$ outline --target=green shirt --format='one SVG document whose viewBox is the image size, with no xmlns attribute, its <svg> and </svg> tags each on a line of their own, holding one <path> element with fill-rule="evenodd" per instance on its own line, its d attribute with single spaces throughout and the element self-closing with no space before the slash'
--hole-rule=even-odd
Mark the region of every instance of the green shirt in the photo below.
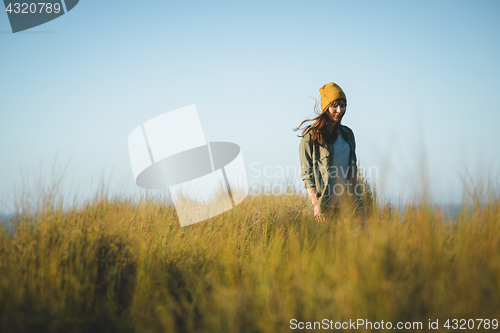
<svg viewBox="0 0 500 333">
<path fill-rule="evenodd" d="M 322 204 L 328 182 L 333 165 L 333 145 L 326 144 L 322 146 L 316 146 L 310 141 L 311 135 L 310 132 L 301 139 L 299 146 L 299 152 L 301 168 L 301 177 L 304 182 L 305 189 L 315 188 L 320 198 L 320 206 L 322 211 L 326 208 Z M 350 148 L 349 166 L 347 176 L 348 188 L 346 192 L 351 194 L 350 198 L 356 200 L 358 207 L 364 207 L 364 202 L 361 190 L 357 183 L 357 160 L 355 152 L 356 145 L 354 135 L 351 129 L 347 126 L 341 125 L 340 129 L 343 137 Z"/>
</svg>

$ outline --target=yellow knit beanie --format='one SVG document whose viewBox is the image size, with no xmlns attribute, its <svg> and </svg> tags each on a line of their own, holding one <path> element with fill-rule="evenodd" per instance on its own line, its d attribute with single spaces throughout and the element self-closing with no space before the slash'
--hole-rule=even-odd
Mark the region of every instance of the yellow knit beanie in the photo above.
<svg viewBox="0 0 500 333">
<path fill-rule="evenodd" d="M 332 82 L 330 82 L 321 87 L 319 90 L 321 98 L 321 108 L 322 112 L 324 112 L 326 107 L 331 103 L 336 100 L 339 99 L 345 99 L 347 104 L 347 99 L 345 94 L 341 88 L 336 84 Z"/>
</svg>

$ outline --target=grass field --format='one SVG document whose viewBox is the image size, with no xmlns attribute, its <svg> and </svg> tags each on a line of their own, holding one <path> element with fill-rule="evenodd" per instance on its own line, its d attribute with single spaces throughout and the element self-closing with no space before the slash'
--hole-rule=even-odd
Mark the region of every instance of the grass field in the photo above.
<svg viewBox="0 0 500 333">
<path fill-rule="evenodd" d="M 372 322 L 423 322 L 423 331 L 427 331 L 429 321 L 439 320 L 439 331 L 450 331 L 443 327 L 447 319 L 490 319 L 490 329 L 477 328 L 479 321 L 474 321 L 475 331 L 492 331 L 493 319 L 500 320 L 500 198 L 490 193 L 474 200 L 459 212 L 454 223 L 441 211 L 429 204 L 415 202 L 398 211 L 369 193 L 366 201 L 369 208 L 368 222 L 363 229 L 356 220 L 347 216 L 335 223 L 331 221 L 321 224 L 314 221 L 308 199 L 299 195 L 265 196 L 249 196 L 234 209 L 204 222 L 181 228 L 173 206 L 164 206 L 158 198 L 146 197 L 137 205 L 130 200 L 96 195 L 92 202 L 68 211 L 46 204 L 36 211 L 34 217 L 18 216 L 15 233 L 0 231 L 0 332 L 290 332 L 292 318 L 299 322 L 319 322 L 325 319 L 335 322 L 363 319 Z M 362 325 L 358 331 L 376 331 Z"/>
</svg>

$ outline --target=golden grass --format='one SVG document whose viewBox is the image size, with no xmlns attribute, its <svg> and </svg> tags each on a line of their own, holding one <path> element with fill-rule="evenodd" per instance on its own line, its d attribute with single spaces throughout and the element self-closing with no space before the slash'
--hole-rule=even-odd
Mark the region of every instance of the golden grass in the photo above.
<svg viewBox="0 0 500 333">
<path fill-rule="evenodd" d="M 447 221 L 444 213 L 427 204 L 409 206 L 402 212 L 368 197 L 371 206 L 368 223 L 363 229 L 356 220 L 348 217 L 338 221 L 321 224 L 314 221 L 308 199 L 295 194 L 282 196 L 264 195 L 247 198 L 234 209 L 204 222 L 180 228 L 174 208 L 148 196 L 136 206 L 131 200 L 97 196 L 90 202 L 67 212 L 49 205 L 36 212 L 35 217 L 20 216 L 13 234 L 0 230 L 0 332 L 290 332 L 290 320 L 307 321 L 363 319 L 388 322 L 422 321 L 426 331 L 428 320 L 439 319 L 441 327 L 446 319 L 500 318 L 500 199 L 490 194 L 485 205 L 472 205 L 460 211 L 455 222 Z"/>
</svg>

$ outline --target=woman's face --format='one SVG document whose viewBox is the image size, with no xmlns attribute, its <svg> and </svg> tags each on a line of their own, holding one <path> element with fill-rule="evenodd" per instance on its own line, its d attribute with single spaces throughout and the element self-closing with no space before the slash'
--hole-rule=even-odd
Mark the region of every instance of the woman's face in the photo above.
<svg viewBox="0 0 500 333">
<path fill-rule="evenodd" d="M 339 106 L 333 106 L 333 104 L 330 105 L 327 110 L 329 116 L 332 121 L 336 122 L 340 122 L 346 111 L 346 106 L 345 102 L 341 101 L 338 105 Z"/>
</svg>

